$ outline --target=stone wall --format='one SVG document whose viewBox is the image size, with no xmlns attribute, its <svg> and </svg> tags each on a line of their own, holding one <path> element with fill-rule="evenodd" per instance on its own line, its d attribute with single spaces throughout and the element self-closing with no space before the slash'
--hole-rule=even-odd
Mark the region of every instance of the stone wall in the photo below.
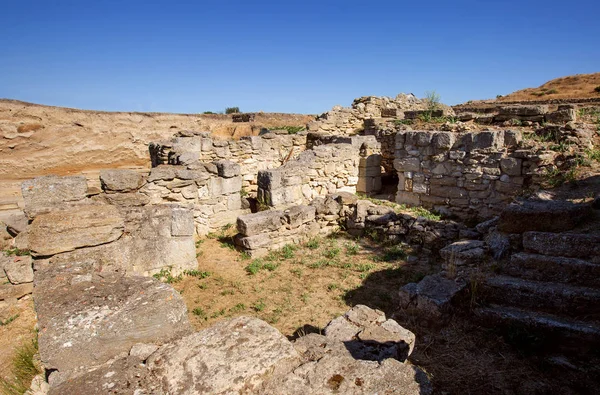
<svg viewBox="0 0 600 395">
<path fill-rule="evenodd" d="M 311 122 L 307 125 L 309 131 L 335 134 L 348 135 L 356 134 L 363 130 L 363 122 L 367 119 L 393 116 L 402 119 L 404 115 L 404 111 L 411 110 L 425 110 L 426 106 L 425 101 L 418 98 L 412 94 L 405 94 L 401 93 L 394 98 L 369 96 L 358 98 L 354 100 L 350 108 L 346 108 L 338 105 L 331 110 L 319 116 L 316 121 Z"/>
<path fill-rule="evenodd" d="M 516 195 L 520 193 L 530 185 L 540 163 L 544 158 L 532 150 L 520 149 L 521 133 L 512 131 L 488 131 L 460 134 L 445 132 L 413 131 L 401 131 L 396 134 L 396 149 L 394 165 L 399 177 L 399 181 L 396 202 L 416 206 L 432 208 L 442 213 L 453 214 L 463 217 L 477 217 L 486 218 L 497 212 Z"/>
<path fill-rule="evenodd" d="M 357 196 L 346 192 L 341 192 L 314 199 L 309 205 L 297 205 L 284 210 L 272 210 L 240 216 L 237 220 L 238 233 L 235 238 L 236 246 L 254 256 L 265 256 L 269 251 L 279 249 L 289 244 L 298 244 L 318 235 L 327 235 L 345 228 L 349 234 L 359 237 L 366 233 L 375 234 L 382 240 L 404 241 L 422 246 L 421 251 L 426 254 L 435 252 L 454 240 L 458 239 L 460 230 L 466 227 L 451 221 L 435 221 L 405 213 L 397 213 L 390 206 L 377 205 L 367 200 L 359 200 Z"/>
<path fill-rule="evenodd" d="M 347 142 L 318 145 L 316 141 L 311 140 L 311 149 L 303 152 L 296 160 L 291 161 L 276 169 L 259 171 L 258 178 L 258 200 L 266 205 L 278 208 L 307 203 L 317 197 L 341 191 L 353 193 L 360 192 L 370 193 L 381 189 L 381 172 L 380 168 L 381 160 L 379 145 L 373 136 L 354 136 L 347 138 Z M 324 141 L 328 142 L 326 136 Z"/>
<path fill-rule="evenodd" d="M 460 121 L 473 121 L 478 123 L 485 124 L 527 125 L 551 123 L 552 124 L 564 124 L 572 121 L 576 121 L 577 115 L 574 105 L 567 104 L 563 104 L 552 110 L 549 105 L 536 105 L 532 104 L 524 105 L 512 105 L 508 106 L 504 104 L 495 106 L 478 108 L 461 107 L 459 106 L 454 108 Z"/>
<path fill-rule="evenodd" d="M 241 197 L 243 181 L 240 171 L 241 167 L 236 163 L 224 160 L 208 163 L 195 162 L 187 166 L 179 165 L 160 165 L 153 168 L 147 178 L 145 183 L 139 190 L 138 195 L 147 200 L 147 204 L 173 204 L 188 208 L 193 211 L 196 234 L 205 235 L 229 223 L 233 223 L 238 216 L 250 211 L 247 200 Z M 111 199 L 114 194 L 108 193 L 105 198 Z"/>
<path fill-rule="evenodd" d="M 221 140 L 213 138 L 208 132 L 201 132 L 181 131 L 169 140 L 149 144 L 149 149 L 153 168 L 162 164 L 181 165 L 185 166 L 198 162 L 211 162 L 221 160 L 229 160 L 240 165 L 240 172 L 242 179 L 242 185 L 245 191 L 250 192 L 257 191 L 257 175 L 259 170 L 275 168 L 296 157 L 306 148 L 306 133 L 301 132 L 297 134 L 290 135 L 287 131 L 281 131 L 281 134 L 273 132 L 266 133 L 259 136 L 251 136 L 243 137 L 239 140 Z"/>
</svg>

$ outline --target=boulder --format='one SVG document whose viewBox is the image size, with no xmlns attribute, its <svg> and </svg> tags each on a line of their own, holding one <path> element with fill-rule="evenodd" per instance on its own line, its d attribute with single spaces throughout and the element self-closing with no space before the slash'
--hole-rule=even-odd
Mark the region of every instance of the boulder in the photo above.
<svg viewBox="0 0 600 395">
<path fill-rule="evenodd" d="M 55 209 L 63 206 L 67 203 L 79 202 L 85 199 L 87 195 L 87 182 L 85 177 L 81 176 L 69 176 L 65 177 L 51 176 L 44 176 L 28 180 L 23 182 L 21 188 L 25 206 L 24 211 L 29 218 L 33 218 L 39 214 L 48 212 Z"/>
<path fill-rule="evenodd" d="M 107 192 L 130 192 L 138 190 L 142 186 L 144 181 L 142 175 L 136 171 L 125 169 L 111 169 L 109 170 L 102 170 L 100 173 L 100 178 L 102 189 Z"/>
<path fill-rule="evenodd" d="M 459 279 L 449 279 L 441 274 L 435 274 L 424 277 L 419 283 L 410 283 L 402 287 L 399 292 L 400 306 L 403 309 L 413 309 L 417 311 L 426 318 L 433 321 L 438 320 L 446 316 L 451 312 L 453 303 L 459 298 L 461 293 L 466 287 L 466 283 Z"/>
<path fill-rule="evenodd" d="M 152 373 L 160 382 L 162 393 L 182 394 L 255 392 L 260 384 L 277 370 L 289 371 L 300 363 L 300 356 L 289 341 L 277 330 L 259 319 L 247 317 L 239 317 L 221 322 L 209 328 L 183 338 L 173 343 L 163 346 L 148 359 L 147 364 Z"/>
<path fill-rule="evenodd" d="M 507 233 L 523 233 L 528 231 L 559 232 L 573 229 L 580 223 L 591 216 L 593 212 L 590 204 L 578 204 L 567 201 L 550 200 L 548 201 L 537 201 L 529 200 L 508 205 L 505 209 L 501 212 L 498 225 L 500 231 Z"/>
<path fill-rule="evenodd" d="M 347 344 L 318 334 L 310 334 L 297 340 L 294 345 L 296 349 L 304 358 L 306 362 L 286 375 L 275 376 L 264 385 L 259 392 L 263 394 L 296 394 L 300 395 L 309 394 L 402 394 L 427 395 L 432 393 L 432 388 L 425 373 L 417 367 L 403 363 L 393 358 L 386 359 L 381 362 L 356 358 L 352 351 L 348 349 Z"/>
<path fill-rule="evenodd" d="M 106 205 L 84 205 L 72 207 L 68 210 L 57 211 L 38 215 L 29 227 L 29 247 L 34 255 L 47 256 L 83 247 L 100 245 L 116 240 L 124 233 L 124 222 L 123 218 L 115 207 Z"/>
</svg>

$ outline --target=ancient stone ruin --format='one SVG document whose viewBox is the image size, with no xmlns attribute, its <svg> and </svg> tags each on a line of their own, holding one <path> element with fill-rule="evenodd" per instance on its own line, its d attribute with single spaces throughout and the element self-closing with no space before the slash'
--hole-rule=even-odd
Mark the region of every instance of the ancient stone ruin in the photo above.
<svg viewBox="0 0 600 395">
<path fill-rule="evenodd" d="M 590 204 L 521 199 L 524 192 L 539 190 L 548 168 L 554 166 L 559 154 L 527 143 L 521 131 L 507 129 L 464 132 L 409 130 L 392 120 L 415 118 L 426 105 L 409 94 L 394 98 L 358 98 L 350 109 L 334 108 L 298 134 L 269 133 L 230 141 L 215 139 L 207 132 L 180 131 L 169 140 L 149 144 L 152 169 L 148 172 L 118 169 L 101 171 L 100 190 L 89 187 L 84 176 L 44 176 L 23 182 L 24 214 L 7 224 L 17 251 L 30 251 L 30 255 L 0 255 L 1 300 L 10 301 L 33 293 L 38 322 L 39 353 L 45 372 L 43 386 L 48 394 L 115 393 L 385 393 L 428 394 L 433 390 L 425 372 L 406 361 L 417 345 L 415 335 L 381 312 L 359 304 L 329 323 L 322 334 L 312 334 L 290 341 L 269 324 L 256 318 L 236 317 L 194 334 L 183 299 L 172 287 L 150 276 L 167 270 L 174 275 L 197 269 L 194 240 L 233 222 L 237 225 L 236 247 L 254 257 L 321 235 L 342 231 L 354 236 L 376 234 L 383 240 L 409 243 L 425 256 L 442 258 L 444 270 L 398 289 L 398 311 L 443 322 L 466 302 L 474 276 L 489 262 L 503 262 L 498 272 L 481 280 L 486 305 L 472 312 L 482 321 L 502 325 L 515 322 L 550 334 L 568 348 L 579 342 L 596 345 L 600 334 L 598 323 L 600 237 L 596 232 L 578 232 L 578 226 L 595 215 Z M 493 121 L 568 122 L 574 118 L 572 107 L 549 112 L 545 108 L 510 107 L 493 114 Z M 556 132 L 583 149 L 592 143 L 592 135 L 556 125 Z M 425 207 L 443 215 L 442 220 L 428 218 L 365 197 L 388 198 L 403 207 Z"/>
</svg>

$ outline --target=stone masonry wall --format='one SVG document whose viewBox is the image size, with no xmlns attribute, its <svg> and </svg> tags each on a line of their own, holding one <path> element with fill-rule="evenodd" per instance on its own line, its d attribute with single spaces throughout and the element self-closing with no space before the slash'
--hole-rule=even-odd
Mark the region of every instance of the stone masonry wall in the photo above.
<svg viewBox="0 0 600 395">
<path fill-rule="evenodd" d="M 367 231 L 376 232 L 381 240 L 407 241 L 422 246 L 422 252 L 427 254 L 438 250 L 459 237 L 459 232 L 463 226 L 451 221 L 434 221 L 404 213 L 396 213 L 391 207 L 375 204 L 367 200 L 359 200 L 357 196 L 346 192 L 341 192 L 314 199 L 309 205 L 297 205 L 284 210 L 273 210 L 240 216 L 237 220 L 238 233 L 235 238 L 235 243 L 240 249 L 258 257 L 266 255 L 269 251 L 279 249 L 288 244 L 298 244 L 318 235 L 327 235 L 344 228 L 353 236 L 361 236 Z"/>
<path fill-rule="evenodd" d="M 379 154 L 379 145 L 373 136 L 354 136 L 349 138 L 349 143 L 335 143 L 320 145 L 311 144 L 311 149 L 304 152 L 294 161 L 289 162 L 277 169 L 259 171 L 258 178 L 258 200 L 264 204 L 277 208 L 300 204 L 305 204 L 318 196 L 323 196 L 340 191 L 354 193 L 358 191 L 367 193 L 376 191 L 381 188 L 381 158 Z"/>
<path fill-rule="evenodd" d="M 271 132 L 257 136 L 251 136 L 243 137 L 239 140 L 220 140 L 212 138 L 208 132 L 202 132 L 180 131 L 172 139 L 150 144 L 149 149 L 153 167 L 163 164 L 180 165 L 186 166 L 197 161 L 204 162 L 211 162 L 221 160 L 229 160 L 240 165 L 240 173 L 244 190 L 248 192 L 254 192 L 257 188 L 257 175 L 259 170 L 269 169 L 279 167 L 287 160 L 295 158 L 306 148 L 306 133 L 291 134 L 279 134 Z"/>
<path fill-rule="evenodd" d="M 453 214 L 463 217 L 475 217 L 486 218 L 496 213 L 516 195 L 522 192 L 532 182 L 532 178 L 542 158 L 530 150 L 520 149 L 521 133 L 512 131 L 488 131 L 460 134 L 447 132 L 401 131 L 396 134 L 396 148 L 394 166 L 399 176 L 399 182 L 396 202 L 416 206 L 432 208 L 442 213 Z"/>
</svg>

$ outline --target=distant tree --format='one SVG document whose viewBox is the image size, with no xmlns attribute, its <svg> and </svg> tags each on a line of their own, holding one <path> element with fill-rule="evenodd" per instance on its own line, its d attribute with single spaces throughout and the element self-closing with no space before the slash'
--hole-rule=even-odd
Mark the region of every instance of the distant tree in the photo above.
<svg viewBox="0 0 600 395">
<path fill-rule="evenodd" d="M 226 107 L 225 112 L 225 114 L 231 114 L 238 113 L 240 112 L 239 107 Z"/>
</svg>

